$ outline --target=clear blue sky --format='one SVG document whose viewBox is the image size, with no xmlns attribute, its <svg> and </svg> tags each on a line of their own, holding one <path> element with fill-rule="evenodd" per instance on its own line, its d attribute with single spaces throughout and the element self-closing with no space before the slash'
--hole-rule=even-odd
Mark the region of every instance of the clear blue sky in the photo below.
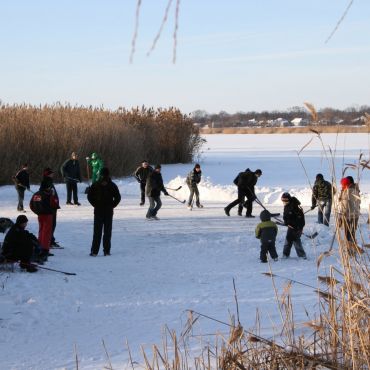
<svg viewBox="0 0 370 370">
<path fill-rule="evenodd" d="M 348 5 L 349 0 L 285 0 L 181 0 L 178 33 L 177 64 L 172 64 L 175 0 L 170 11 L 170 16 L 155 50 L 150 57 L 146 55 L 161 23 L 168 0 L 142 0 L 139 29 L 134 64 L 129 63 L 135 19 L 136 0 L 1 0 L 0 7 L 1 56 L 0 61 L 1 80 L 0 98 L 4 103 L 23 102 L 35 104 L 57 102 L 90 105 L 103 105 L 108 108 L 140 106 L 168 107 L 175 106 L 186 112 L 203 109 L 209 112 L 286 109 L 293 106 L 302 106 L 304 101 L 312 102 L 318 108 L 328 106 L 343 108 L 353 105 L 370 105 L 370 0 L 355 0 L 345 19 L 329 43 L 324 43 Z"/>
</svg>

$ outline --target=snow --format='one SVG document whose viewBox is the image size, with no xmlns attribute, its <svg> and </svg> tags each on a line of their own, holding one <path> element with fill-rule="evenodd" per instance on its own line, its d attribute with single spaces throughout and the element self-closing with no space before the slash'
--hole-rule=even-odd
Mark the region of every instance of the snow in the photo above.
<svg viewBox="0 0 370 370">
<path fill-rule="evenodd" d="M 128 369 L 127 339 L 135 362 L 142 362 L 140 344 L 150 352 L 151 344 L 161 344 L 164 324 L 180 333 L 187 319 L 185 310 L 190 309 L 229 323 L 229 311 L 235 313 L 232 279 L 235 278 L 242 325 L 247 328 L 253 325 L 257 307 L 262 317 L 262 334 L 272 335 L 272 322 L 279 328 L 279 315 L 275 305 L 274 291 L 270 279 L 260 273 L 269 271 L 316 286 L 316 257 L 327 249 L 334 229 L 316 224 L 316 211 L 307 213 L 305 232 L 309 234 L 317 230 L 320 235 L 315 239 L 302 238 L 309 259 L 305 261 L 296 259 L 294 249 L 290 260 L 280 260 L 267 265 L 259 263 L 259 243 L 253 234 L 258 220 L 236 216 L 236 207 L 231 212 L 231 217 L 226 217 L 222 209 L 236 197 L 236 187 L 231 183 L 238 172 L 248 167 L 252 169 L 261 168 L 264 173 L 257 183 L 257 196 L 273 212 L 282 212 L 280 196 L 283 191 L 289 191 L 301 200 L 304 208 L 309 209 L 311 196 L 310 185 L 319 171 L 329 178 L 329 165 L 323 157 L 322 144 L 314 135 L 296 134 L 292 135 L 210 135 L 197 161 L 201 162 L 203 177 L 200 187 L 201 200 L 206 208 L 190 211 L 183 205 L 168 197 L 162 196 L 163 206 L 158 215 L 161 221 L 145 221 L 146 207 L 139 207 L 139 186 L 132 178 L 116 179 L 123 197 L 122 203 L 115 210 L 112 241 L 112 257 L 89 257 L 92 236 L 93 212 L 83 193 L 85 186 L 79 185 L 81 207 L 65 206 L 65 188 L 62 183 L 57 185 L 62 207 L 58 214 L 56 238 L 66 249 L 56 250 L 45 267 L 74 272 L 77 276 L 69 276 L 44 270 L 30 274 L 18 270 L 14 273 L 0 271 L 0 327 L 1 369 L 75 369 L 76 349 L 80 369 L 100 369 L 108 364 L 103 341 L 114 369 Z M 337 151 L 335 166 L 340 170 L 343 163 L 355 163 L 362 151 L 369 158 L 369 137 L 365 134 L 329 135 L 322 135 L 324 143 Z M 304 309 L 313 317 L 318 308 L 314 292 L 309 288 L 294 284 L 292 289 L 297 321 L 308 321 Z M 167 186 L 173 188 L 184 186 L 180 191 L 170 193 L 183 201 L 188 195 L 185 180 L 186 174 L 193 168 L 191 164 L 163 165 L 162 172 Z M 364 171 L 361 178 L 362 204 L 361 231 L 365 242 L 369 243 L 369 231 L 366 222 L 370 188 L 369 171 Z M 1 217 L 16 218 L 16 192 L 12 186 L 0 187 Z M 198 333 L 228 332 L 228 328 L 210 320 L 200 319 L 194 329 Z M 277 243 L 277 253 L 281 254 L 286 230 L 280 226 Z M 28 211 L 29 229 L 37 234 L 37 217 Z M 337 264 L 337 258 L 335 254 L 322 262 L 321 268 L 325 270 L 329 264 Z M 296 153 L 314 136 L 314 139 L 301 154 L 302 165 Z M 280 289 L 286 281 L 278 278 L 275 282 Z M 254 214 L 258 215 L 262 208 L 255 205 Z M 357 176 L 353 170 L 347 170 L 346 175 Z"/>
</svg>

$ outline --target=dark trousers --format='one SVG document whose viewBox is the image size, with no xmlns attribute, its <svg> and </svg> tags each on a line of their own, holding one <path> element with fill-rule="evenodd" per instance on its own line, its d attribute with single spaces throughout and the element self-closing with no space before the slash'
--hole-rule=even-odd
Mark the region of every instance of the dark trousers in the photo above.
<svg viewBox="0 0 370 370">
<path fill-rule="evenodd" d="M 146 183 L 144 182 L 140 182 L 141 198 L 141 203 L 144 204 L 145 204 L 145 191 Z"/>
<path fill-rule="evenodd" d="M 196 200 L 196 205 L 198 206 L 200 205 L 199 192 L 198 188 L 196 184 L 194 185 L 189 185 L 188 183 L 189 191 L 190 189 L 190 194 L 188 202 L 188 206 L 191 206 L 193 203 L 193 199 L 195 194 Z"/>
<path fill-rule="evenodd" d="M 148 197 L 150 204 L 146 217 L 149 218 L 156 216 L 157 213 L 160 208 L 161 208 L 162 204 L 160 197 L 161 196 L 158 196 L 154 197 Z"/>
<path fill-rule="evenodd" d="M 246 207 L 246 215 L 249 216 L 252 214 L 254 196 L 248 191 L 240 189 L 238 189 L 238 198 L 229 204 L 226 208 L 229 210 L 235 206 L 239 204 L 238 213 L 242 213 L 242 206 Z M 245 202 L 244 200 L 246 196 L 247 200 Z"/>
<path fill-rule="evenodd" d="M 75 204 L 78 203 L 78 195 L 77 182 L 75 181 L 66 181 L 67 197 L 67 203 L 71 203 L 72 195 L 73 193 L 73 201 Z"/>
<path fill-rule="evenodd" d="M 102 237 L 103 234 L 103 246 L 104 253 L 110 253 L 111 247 L 112 221 L 113 223 L 113 211 L 108 213 L 94 213 L 94 231 L 92 244 L 91 251 L 92 254 L 98 254 Z M 103 233 L 104 231 L 104 236 Z"/>
<path fill-rule="evenodd" d="M 17 210 L 20 211 L 24 210 L 24 208 L 23 204 L 25 191 L 26 189 L 24 187 L 16 186 L 16 188 L 18 195 L 18 203 Z"/>
<path fill-rule="evenodd" d="M 332 201 L 331 199 L 327 200 L 323 200 L 318 202 L 318 222 L 319 224 L 323 224 L 327 226 L 329 226 L 330 217 L 331 213 Z"/>
<path fill-rule="evenodd" d="M 275 242 L 266 242 L 268 243 L 263 243 L 261 244 L 260 259 L 263 262 L 267 262 L 267 254 L 269 251 L 270 256 L 274 259 L 278 258 L 278 255 L 275 246 Z"/>
<path fill-rule="evenodd" d="M 289 257 L 290 255 L 291 249 L 294 244 L 294 246 L 298 257 L 306 257 L 306 254 L 303 248 L 302 243 L 300 238 L 301 234 L 301 232 L 297 232 L 297 231 L 293 229 L 288 227 L 286 238 L 284 246 L 283 251 L 284 256 Z"/>
<path fill-rule="evenodd" d="M 243 189 L 238 189 L 238 198 L 229 204 L 229 205 L 225 208 L 229 210 L 235 206 L 239 204 L 239 205 L 243 206 L 245 197 L 247 196 L 246 191 L 242 190 Z"/>
</svg>

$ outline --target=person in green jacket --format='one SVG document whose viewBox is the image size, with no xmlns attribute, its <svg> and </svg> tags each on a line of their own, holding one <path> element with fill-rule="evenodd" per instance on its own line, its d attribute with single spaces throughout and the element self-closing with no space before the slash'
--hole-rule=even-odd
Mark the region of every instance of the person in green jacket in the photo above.
<svg viewBox="0 0 370 370">
<path fill-rule="evenodd" d="M 104 163 L 102 159 L 100 159 L 96 152 L 92 153 L 91 158 L 90 157 L 86 157 L 86 158 L 88 165 L 90 165 L 92 169 L 92 183 L 94 183 L 100 179 L 100 174 L 101 170 L 104 166 Z"/>
</svg>

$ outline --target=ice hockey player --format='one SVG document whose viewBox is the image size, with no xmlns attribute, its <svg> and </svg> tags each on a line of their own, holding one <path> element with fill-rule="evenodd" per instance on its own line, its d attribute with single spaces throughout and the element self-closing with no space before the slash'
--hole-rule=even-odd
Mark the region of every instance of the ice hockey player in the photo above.
<svg viewBox="0 0 370 370">
<path fill-rule="evenodd" d="M 323 225 L 329 226 L 332 204 L 332 196 L 335 192 L 330 182 L 326 181 L 321 173 L 316 175 L 316 179 L 313 187 L 312 200 L 312 204 L 311 209 L 313 210 L 318 205 L 318 223 Z"/>
<path fill-rule="evenodd" d="M 192 210 L 193 204 L 193 200 L 195 194 L 196 200 L 196 206 L 199 208 L 203 208 L 203 206 L 200 202 L 199 195 L 198 185 L 200 182 L 202 173 L 201 168 L 199 164 L 195 164 L 194 168 L 190 171 L 186 178 L 186 182 L 190 190 L 190 194 L 188 202 L 188 209 Z"/>
<path fill-rule="evenodd" d="M 159 220 L 157 214 L 162 205 L 162 202 L 160 196 L 161 190 L 166 196 L 169 195 L 165 188 L 163 183 L 163 179 L 161 173 L 161 165 L 157 164 L 154 169 L 154 171 L 150 173 L 147 179 L 146 188 L 146 194 L 148 197 L 150 204 L 146 215 L 146 219 L 151 220 Z"/>
<path fill-rule="evenodd" d="M 100 172 L 100 179 L 93 184 L 90 189 L 87 196 L 90 203 L 94 208 L 94 226 L 93 239 L 91 249 L 90 256 L 95 257 L 98 255 L 103 232 L 104 230 L 103 241 L 103 248 L 104 256 L 109 256 L 111 251 L 111 239 L 114 208 L 121 202 L 121 196 L 119 190 L 116 184 L 111 180 L 109 170 L 108 168 L 103 167 Z"/>
<path fill-rule="evenodd" d="M 273 258 L 276 262 L 278 259 L 278 255 L 276 251 L 275 243 L 278 230 L 277 226 L 275 222 L 271 221 L 271 215 L 269 211 L 263 210 L 260 214 L 261 223 L 258 224 L 255 231 L 256 238 L 260 239 L 261 243 L 260 259 L 262 263 L 267 263 L 267 253 L 269 252 L 271 258 Z"/>
<path fill-rule="evenodd" d="M 240 172 L 237 177 L 234 181 L 237 183 L 238 189 L 238 198 L 229 204 L 224 210 L 227 216 L 230 216 L 230 210 L 235 206 L 244 202 L 245 196 L 247 199 L 245 203 L 246 211 L 246 217 L 251 218 L 256 217 L 252 215 L 253 206 L 253 202 L 256 198 L 255 191 L 255 186 L 259 177 L 262 175 L 262 171 L 259 169 L 253 172 L 248 169 L 244 172 Z"/>
<path fill-rule="evenodd" d="M 140 184 L 141 198 L 140 206 L 143 206 L 145 203 L 145 188 L 148 175 L 153 171 L 153 169 L 149 164 L 147 160 L 143 160 L 141 166 L 138 167 L 135 172 L 134 175 L 136 179 L 139 183 Z"/>
<path fill-rule="evenodd" d="M 300 201 L 295 197 L 292 197 L 288 192 L 282 193 L 281 199 L 284 205 L 284 214 L 283 212 L 284 225 L 288 227 L 284 246 L 283 251 L 283 258 L 289 258 L 293 243 L 297 254 L 300 258 L 306 259 L 306 254 L 303 248 L 301 240 L 301 236 L 305 225 L 305 219 L 303 211 L 300 205 Z"/>
<path fill-rule="evenodd" d="M 28 169 L 28 165 L 26 162 L 22 167 L 15 175 L 13 178 L 17 192 L 18 196 L 18 203 L 17 210 L 20 212 L 25 212 L 23 204 L 25 191 L 26 190 L 30 190 L 30 185 Z"/>
</svg>

